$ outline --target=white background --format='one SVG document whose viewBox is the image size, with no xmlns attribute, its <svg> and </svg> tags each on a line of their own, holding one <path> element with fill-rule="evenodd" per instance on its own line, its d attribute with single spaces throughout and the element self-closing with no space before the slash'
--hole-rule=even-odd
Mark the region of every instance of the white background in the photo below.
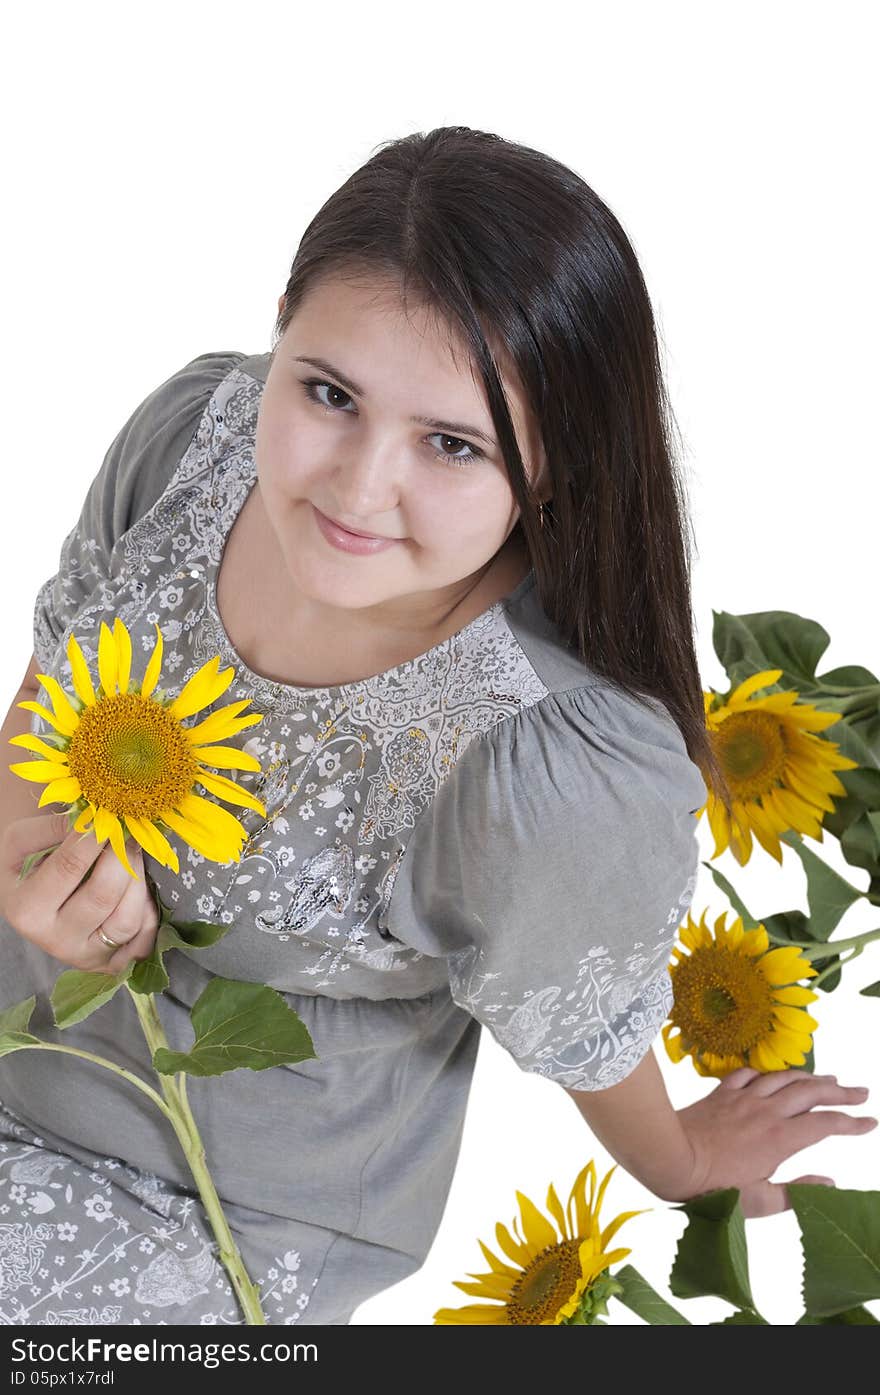
<svg viewBox="0 0 880 1395">
<path fill-rule="evenodd" d="M 265 351 L 297 241 L 320 204 L 382 141 L 442 124 L 470 124 L 541 149 L 572 167 L 616 213 L 637 248 L 658 318 L 675 412 L 687 446 L 685 466 L 695 528 L 694 588 L 703 686 L 728 687 L 712 646 L 713 611 L 794 610 L 823 624 L 832 639 L 819 671 L 849 662 L 880 669 L 876 620 L 878 225 L 876 200 L 877 10 L 869 3 L 594 3 L 286 6 L 266 3 L 157 3 L 17 6 L 6 17 L 1 93 L 3 133 L 2 340 L 5 505 L 0 511 L 3 610 L 2 681 L 11 701 L 31 654 L 32 605 L 114 434 L 148 392 L 196 354 L 218 350 Z M 512 1221 L 517 1187 L 542 1207 L 550 1179 L 561 1196 L 590 1155 L 603 1175 L 611 1162 L 562 1088 L 521 1071 L 484 1031 L 458 1169 L 437 1240 L 422 1271 L 360 1306 L 356 1323 L 429 1325 L 436 1307 L 471 1302 L 451 1283 L 485 1267 L 476 1236 L 494 1247 L 495 1220 Z M 816 1069 L 873 1089 L 860 1114 L 880 1108 L 876 1045 L 880 1005 L 856 991 L 880 976 L 880 941 L 817 1003 Z M 800 1313 L 797 1224 L 792 1211 L 747 1223 L 755 1301 L 773 1323 L 792 1323 Z M 654 1205 L 619 1232 L 634 1265 L 663 1292 L 684 1218 L 617 1169 L 602 1215 Z M 880 1128 L 864 1138 L 831 1137 L 779 1167 L 777 1181 L 818 1170 L 842 1187 L 870 1188 L 880 1165 Z M 745 870 L 726 853 L 717 863 L 760 913 L 806 904 L 799 860 L 787 849 L 783 870 L 759 848 Z M 654 1043 L 674 1106 L 682 1107 L 712 1089 L 686 1062 L 674 1067 Z M 727 905 L 704 867 L 693 908 L 717 916 Z M 679 1304 L 698 1324 L 727 1315 L 728 1305 L 712 1297 Z M 864 903 L 851 908 L 838 935 L 872 927 L 879 919 Z M 808 844 L 863 887 L 867 876 L 848 869 L 831 838 Z M 705 858 L 713 849 L 705 819 L 700 826 Z M 615 1304 L 615 1322 L 639 1321 Z"/>
</svg>

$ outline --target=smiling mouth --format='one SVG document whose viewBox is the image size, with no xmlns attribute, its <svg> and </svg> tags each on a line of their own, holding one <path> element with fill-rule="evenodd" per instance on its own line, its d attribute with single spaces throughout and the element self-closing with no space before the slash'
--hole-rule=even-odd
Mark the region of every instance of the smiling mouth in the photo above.
<svg viewBox="0 0 880 1395">
<path fill-rule="evenodd" d="M 376 540 L 393 541 L 398 539 L 388 537 L 384 535 L 377 535 L 370 533 L 344 525 L 332 516 L 324 514 L 318 510 L 326 520 L 342 531 L 358 537 L 362 537 L 371 540 Z"/>
</svg>

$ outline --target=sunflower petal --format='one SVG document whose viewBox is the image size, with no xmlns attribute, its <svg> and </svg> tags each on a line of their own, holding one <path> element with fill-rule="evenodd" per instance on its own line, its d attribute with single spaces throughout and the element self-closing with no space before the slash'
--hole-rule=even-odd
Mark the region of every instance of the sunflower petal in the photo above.
<svg viewBox="0 0 880 1395">
<path fill-rule="evenodd" d="M 590 1229 L 591 1211 L 586 1199 L 586 1182 L 589 1175 L 591 1182 L 591 1193 L 595 1185 L 595 1162 L 591 1159 L 583 1168 L 575 1179 L 570 1192 L 568 1203 L 568 1211 L 570 1226 L 570 1234 L 575 1235 L 586 1235 Z M 575 1211 L 572 1216 L 572 1207 Z"/>
<path fill-rule="evenodd" d="M 819 1022 L 800 1007 L 787 1006 L 783 1004 L 776 1004 L 773 1009 L 773 1014 L 779 1023 L 798 1034 L 802 1034 L 814 1031 L 818 1028 Z"/>
<path fill-rule="evenodd" d="M 543 1214 L 525 1194 L 516 1191 L 516 1197 L 521 1209 L 523 1237 L 530 1247 L 538 1251 L 558 1243 L 558 1237 L 552 1225 Z"/>
<path fill-rule="evenodd" d="M 190 741 L 194 745 L 217 741 L 235 734 L 238 715 L 243 709 L 250 705 L 251 699 L 247 698 L 227 705 L 211 713 L 195 726 L 184 729 Z M 250 724 L 251 718 L 244 718 L 245 724 Z"/>
<path fill-rule="evenodd" d="M 70 773 L 68 766 L 37 759 L 37 760 L 10 764 L 7 768 L 27 780 L 36 782 L 53 780 L 69 777 Z"/>
<path fill-rule="evenodd" d="M 51 782 L 45 787 L 38 800 L 38 807 L 42 807 L 47 804 L 56 802 L 70 805 L 74 803 L 81 797 L 82 791 L 79 781 L 76 777 L 68 776 L 68 778 L 61 778 Z"/>
<path fill-rule="evenodd" d="M 218 795 L 231 802 L 254 810 L 264 817 L 268 816 L 266 808 L 259 800 L 234 782 L 220 775 L 212 775 L 200 770 L 194 778 L 210 792 Z"/>
<path fill-rule="evenodd" d="M 189 818 L 184 816 L 172 809 L 165 809 L 161 816 L 162 821 L 185 842 L 196 851 L 209 860 L 224 864 L 238 859 L 238 846 L 233 850 L 211 830 Z"/>
<path fill-rule="evenodd" d="M 73 683 L 76 696 L 87 706 L 94 706 L 97 700 L 89 670 L 84 657 L 75 636 L 71 633 L 67 646 L 67 656 L 70 663 Z"/>
<path fill-rule="evenodd" d="M 802 976 L 801 965 L 807 961 L 802 961 L 798 948 L 785 946 L 771 950 L 758 960 L 759 967 L 772 985 L 789 985 Z"/>
<path fill-rule="evenodd" d="M 487 1262 L 495 1272 L 505 1274 L 513 1278 L 517 1278 L 522 1271 L 514 1269 L 495 1256 L 481 1240 L 477 1240 L 480 1247 Z"/>
<path fill-rule="evenodd" d="M 145 851 L 163 865 L 169 867 L 174 873 L 179 873 L 179 860 L 176 852 L 165 837 L 152 821 L 127 814 L 126 823 L 131 834 L 140 844 Z"/>
<path fill-rule="evenodd" d="M 37 714 L 49 725 L 61 734 L 66 735 L 70 735 L 58 721 L 53 713 L 42 704 L 32 700 L 24 700 L 17 703 L 16 706 L 23 709 L 31 711 Z"/>
<path fill-rule="evenodd" d="M 55 763 L 67 763 L 67 757 L 57 748 L 50 745 L 34 734 L 28 733 L 23 733 L 8 739 L 10 744 L 17 745 L 34 752 Z"/>
<path fill-rule="evenodd" d="M 644 1214 L 654 1208 L 641 1208 L 643 1209 L 628 1211 L 620 1214 L 603 1229 L 601 1235 L 601 1243 L 603 1250 L 616 1233 L 622 1224 L 629 1219 L 639 1214 Z"/>
<path fill-rule="evenodd" d="M 111 815 L 108 834 L 111 845 L 118 859 L 135 880 L 140 880 L 130 864 L 125 847 L 125 842 L 122 827 L 116 815 Z"/>
<path fill-rule="evenodd" d="M 481 1276 L 476 1283 L 470 1283 L 459 1281 L 453 1281 L 454 1285 L 463 1292 L 472 1296 L 508 1301 L 512 1286 L 510 1281 L 498 1275 L 491 1274 L 486 1276 Z"/>
<path fill-rule="evenodd" d="M 761 1039 L 749 1050 L 749 1063 L 752 1067 L 764 1072 L 786 1069 L 786 1062 L 769 1048 L 765 1039 Z"/>
<path fill-rule="evenodd" d="M 546 1204 L 548 1210 L 555 1220 L 562 1238 L 572 1238 L 569 1234 L 563 1208 L 551 1181 L 548 1188 Z"/>
<path fill-rule="evenodd" d="M 132 648 L 130 634 L 121 619 L 117 616 L 114 621 L 114 634 L 117 658 L 117 679 L 118 689 L 121 694 L 128 693 L 131 667 Z"/>
<path fill-rule="evenodd" d="M 776 1002 L 797 1006 L 803 1006 L 810 1002 L 816 1001 L 819 997 L 818 992 L 796 985 L 785 987 L 778 987 L 774 989 L 773 997 Z"/>
<path fill-rule="evenodd" d="M 79 722 L 79 714 L 70 701 L 68 695 L 55 678 L 47 674 L 38 674 L 37 677 L 49 696 L 53 706 L 56 726 L 61 733 L 68 736 L 74 732 Z"/>
<path fill-rule="evenodd" d="M 513 1263 L 524 1269 L 531 1258 L 527 1246 L 515 1241 L 502 1222 L 496 1222 L 496 1240 L 500 1248 Z"/>
<path fill-rule="evenodd" d="M 141 689 L 141 695 L 146 698 L 152 694 L 156 686 L 160 673 L 163 650 L 163 636 L 158 624 L 153 623 L 156 631 L 156 640 L 145 673 Z"/>
<path fill-rule="evenodd" d="M 506 1306 L 486 1305 L 469 1305 L 458 1309 L 442 1308 L 435 1312 L 433 1320 L 435 1324 L 444 1325 L 462 1324 L 475 1325 L 508 1325 Z"/>
<path fill-rule="evenodd" d="M 191 753 L 204 765 L 213 767 L 258 772 L 262 769 L 260 763 L 256 757 L 249 753 L 234 747 L 224 745 L 194 746 Z"/>
<path fill-rule="evenodd" d="M 220 656 L 215 656 L 190 677 L 177 697 L 169 706 L 170 714 L 180 720 L 213 703 L 228 687 L 234 676 L 234 669 L 230 666 L 219 672 Z"/>
<path fill-rule="evenodd" d="M 96 813 L 94 806 L 89 804 L 79 815 L 74 824 L 74 831 L 81 833 L 89 831 L 90 827 L 94 821 Z"/>
<path fill-rule="evenodd" d="M 117 688 L 117 677 L 118 667 L 116 646 L 113 633 L 103 619 L 100 624 L 98 653 L 98 668 L 100 683 L 105 696 L 112 696 L 116 694 Z"/>
<path fill-rule="evenodd" d="M 603 1201 L 607 1186 L 614 1172 L 616 1171 L 618 1164 L 614 1164 L 605 1175 L 599 1188 L 598 1193 L 591 1207 L 594 1216 L 598 1214 Z"/>
<path fill-rule="evenodd" d="M 769 669 L 754 673 L 738 685 L 731 695 L 727 705 L 730 708 L 742 704 L 758 689 L 775 684 L 782 675 L 783 669 Z M 759 709 L 761 705 L 760 699 L 756 702 L 748 704 L 750 709 Z"/>
<path fill-rule="evenodd" d="M 226 840 L 242 843 L 247 839 L 247 832 L 232 813 L 220 805 L 193 792 L 188 792 L 179 802 L 177 806 L 183 816 L 199 822 L 202 826 Z"/>
</svg>

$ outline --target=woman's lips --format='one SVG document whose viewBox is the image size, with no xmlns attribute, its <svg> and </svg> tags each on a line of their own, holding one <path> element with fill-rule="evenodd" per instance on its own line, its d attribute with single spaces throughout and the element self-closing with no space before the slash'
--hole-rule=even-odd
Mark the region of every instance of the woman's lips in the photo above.
<svg viewBox="0 0 880 1395">
<path fill-rule="evenodd" d="M 328 542 L 340 550 L 356 554 L 371 554 L 386 550 L 400 540 L 395 538 L 366 537 L 350 532 L 332 521 L 312 504 L 319 529 Z"/>
</svg>

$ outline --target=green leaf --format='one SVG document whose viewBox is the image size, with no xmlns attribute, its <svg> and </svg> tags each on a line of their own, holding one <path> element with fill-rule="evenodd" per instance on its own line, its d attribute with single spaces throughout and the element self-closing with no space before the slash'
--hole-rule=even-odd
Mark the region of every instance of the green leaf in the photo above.
<svg viewBox="0 0 880 1395">
<path fill-rule="evenodd" d="M 878 1319 L 872 1315 L 868 1309 L 859 1306 L 826 1316 L 817 1316 L 805 1313 L 794 1325 L 878 1325 Z"/>
<path fill-rule="evenodd" d="M 768 691 L 779 691 L 787 688 L 814 689 L 817 685 L 816 666 L 830 643 L 829 633 L 816 622 L 790 611 L 773 610 L 735 615 L 724 611 L 714 612 L 713 643 L 717 655 L 735 686 L 754 673 L 769 669 L 782 669 L 784 678 L 776 684 L 768 685 Z"/>
<path fill-rule="evenodd" d="M 39 1039 L 26 1031 L 36 1003 L 36 995 L 30 997 L 0 1012 L 0 1057 L 24 1047 L 39 1043 Z"/>
<path fill-rule="evenodd" d="M 150 880 L 150 887 L 159 912 L 160 924 L 150 955 L 136 963 L 132 968 L 129 984 L 130 990 L 143 994 L 160 993 L 168 987 L 169 977 L 164 965 L 164 954 L 171 948 L 186 949 L 203 948 L 215 943 L 227 933 L 233 926 L 205 921 L 174 921 L 170 909 L 164 905 L 154 884 Z"/>
<path fill-rule="evenodd" d="M 711 863 L 705 861 L 700 864 L 707 868 L 716 884 L 727 897 L 731 905 L 743 921 L 745 930 L 755 929 L 762 922 L 751 915 L 730 881 L 718 868 Z"/>
<path fill-rule="evenodd" d="M 68 970 L 58 976 L 54 985 L 51 996 L 51 1004 L 56 1025 L 63 1029 L 82 1021 L 111 998 L 125 982 L 130 972 L 130 967 L 113 974 L 93 971 Z"/>
<path fill-rule="evenodd" d="M 849 840 L 860 842 L 865 835 L 856 833 L 855 826 L 866 812 L 880 808 L 880 772 L 875 765 L 876 757 L 869 741 L 861 736 L 849 721 L 843 731 L 836 725 L 832 730 L 837 731 L 837 741 L 844 755 L 859 762 L 857 768 L 840 772 L 846 779 L 846 795 L 834 794 L 834 809 L 823 813 L 822 826 L 841 842 L 842 849 Z M 876 835 L 870 835 L 858 856 L 870 860 L 873 843 L 873 862 L 876 867 L 876 857 L 880 849 L 876 844 Z M 863 862 L 846 858 L 853 865 L 867 865 Z"/>
<path fill-rule="evenodd" d="M 880 996 L 880 979 L 878 981 L 860 990 L 859 991 L 861 995 L 870 996 Z"/>
<path fill-rule="evenodd" d="M 755 1310 L 750 1288 L 744 1218 L 739 1202 L 739 1189 L 727 1188 L 700 1195 L 673 1209 L 685 1211 L 689 1224 L 680 1238 L 669 1282 L 671 1292 L 678 1297 L 719 1296 L 738 1308 Z"/>
<path fill-rule="evenodd" d="M 849 865 L 857 866 L 867 871 L 873 879 L 880 871 L 880 817 L 875 809 L 863 809 L 840 835 L 840 848 Z"/>
<path fill-rule="evenodd" d="M 691 1325 L 687 1318 L 663 1299 L 631 1265 L 626 1265 L 615 1271 L 614 1277 L 622 1287 L 622 1291 L 616 1295 L 617 1299 L 650 1325 Z"/>
<path fill-rule="evenodd" d="M 751 1310 L 745 1309 L 734 1313 L 721 1320 L 709 1322 L 707 1325 L 769 1325 L 766 1320 L 757 1313 Z"/>
<path fill-rule="evenodd" d="M 803 1295 L 805 1312 L 813 1316 L 833 1315 L 880 1296 L 880 1192 L 832 1188 L 818 1184 L 790 1184 L 787 1189 L 800 1228 L 804 1262 Z"/>
<path fill-rule="evenodd" d="M 796 854 L 803 864 L 807 880 L 807 896 L 809 908 L 808 931 L 809 937 L 821 941 L 826 941 L 849 907 L 864 894 L 860 889 L 851 885 L 836 871 L 813 852 L 798 834 L 790 829 L 779 836 Z"/>
<path fill-rule="evenodd" d="M 163 1075 L 183 1071 L 196 1076 L 218 1075 L 239 1068 L 262 1070 L 274 1066 L 316 1058 L 311 1036 L 299 1016 L 276 990 L 261 984 L 215 977 L 198 998 L 190 1012 L 196 1039 L 189 1053 L 160 1048 L 153 1055 L 153 1067 Z"/>
</svg>

